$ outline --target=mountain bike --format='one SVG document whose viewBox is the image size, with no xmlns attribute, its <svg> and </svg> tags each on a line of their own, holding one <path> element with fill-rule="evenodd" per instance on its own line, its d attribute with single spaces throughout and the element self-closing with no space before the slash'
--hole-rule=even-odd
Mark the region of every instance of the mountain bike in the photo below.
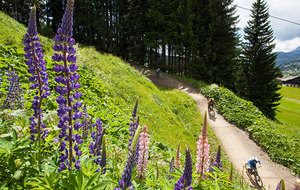
<svg viewBox="0 0 300 190">
<path fill-rule="evenodd" d="M 255 182 L 258 187 L 263 187 L 263 182 L 261 178 L 258 173 L 257 169 L 252 169 L 247 166 L 247 164 L 245 164 L 246 173 L 248 176 L 250 180 L 251 181 Z"/>
<path fill-rule="evenodd" d="M 211 120 L 215 121 L 216 119 L 216 113 L 214 109 L 214 104 L 209 104 L 208 107 L 208 116 Z"/>
<path fill-rule="evenodd" d="M 162 79 L 162 75 L 161 71 L 156 71 L 156 77 L 160 79 Z"/>
</svg>

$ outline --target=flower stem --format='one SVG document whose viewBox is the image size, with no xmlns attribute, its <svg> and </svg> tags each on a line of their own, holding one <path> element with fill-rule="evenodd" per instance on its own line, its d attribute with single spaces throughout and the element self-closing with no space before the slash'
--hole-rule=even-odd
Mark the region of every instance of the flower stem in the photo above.
<svg viewBox="0 0 300 190">
<path fill-rule="evenodd" d="M 64 43 L 63 57 L 64 57 L 64 68 L 66 78 L 67 88 L 67 95 L 68 107 L 67 109 L 69 113 L 69 160 L 70 166 L 72 169 L 72 106 L 70 98 L 70 81 L 69 77 L 67 61 L 67 55 L 66 48 L 67 50 L 67 45 L 68 44 Z"/>
<path fill-rule="evenodd" d="M 39 98 L 38 115 L 38 140 L 39 138 L 38 147 L 39 145 L 38 160 L 40 164 L 41 162 L 41 113 L 42 97 L 42 86 L 40 74 L 38 67 L 38 63 L 35 51 L 33 47 L 33 42 L 31 45 L 33 54 L 34 56 L 33 55 L 36 71 L 38 77 L 39 89 Z"/>
</svg>

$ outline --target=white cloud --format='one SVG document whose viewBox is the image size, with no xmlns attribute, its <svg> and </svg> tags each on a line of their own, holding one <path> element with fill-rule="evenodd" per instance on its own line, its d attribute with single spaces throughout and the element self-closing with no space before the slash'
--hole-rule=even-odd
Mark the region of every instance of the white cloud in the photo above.
<svg viewBox="0 0 300 190">
<path fill-rule="evenodd" d="M 296 38 L 289 40 L 282 41 L 278 40 L 275 40 L 276 45 L 275 50 L 277 52 L 288 52 L 293 50 L 300 46 L 300 37 L 296 37 Z"/>
<path fill-rule="evenodd" d="M 270 17 L 271 25 L 274 31 L 274 36 L 277 40 L 276 41 L 277 45 L 276 50 L 283 51 L 289 51 L 294 49 L 300 45 L 299 41 L 300 35 L 300 26 L 295 24 L 289 23 Z M 300 13 L 299 9 L 300 5 L 300 0 L 265 0 L 269 8 L 270 15 L 278 17 L 300 23 Z M 250 15 L 251 13 L 250 11 L 239 8 L 237 8 L 237 15 L 239 15 L 240 22 L 236 25 L 242 29 L 247 25 L 247 21 L 251 19 Z M 250 9 L 252 8 L 252 3 L 257 0 L 234 0 L 234 4 L 243 7 Z"/>
</svg>

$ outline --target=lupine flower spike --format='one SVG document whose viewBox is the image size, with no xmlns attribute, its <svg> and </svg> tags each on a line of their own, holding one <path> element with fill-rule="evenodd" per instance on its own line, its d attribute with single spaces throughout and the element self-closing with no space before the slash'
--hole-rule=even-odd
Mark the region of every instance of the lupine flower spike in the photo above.
<svg viewBox="0 0 300 190">
<path fill-rule="evenodd" d="M 9 85 L 7 85 L 8 94 L 2 106 L 2 109 L 14 109 L 23 108 L 23 90 L 21 87 L 20 83 L 20 79 L 18 75 L 15 71 L 12 65 L 10 66 L 8 66 L 8 71 L 7 78 Z"/>
<path fill-rule="evenodd" d="M 102 147 L 103 137 L 105 133 L 106 129 L 104 128 L 102 131 L 102 123 L 99 118 L 95 121 L 97 122 L 94 124 L 96 131 L 92 131 L 91 136 L 93 140 L 90 144 L 89 149 L 90 147 L 90 151 L 89 151 L 92 156 L 98 156 L 98 158 L 94 161 L 98 166 L 101 162 L 101 155 Z M 97 172 L 101 169 L 99 169 L 95 172 Z"/>
<path fill-rule="evenodd" d="M 105 136 L 103 136 L 102 141 L 102 150 L 100 163 L 101 169 L 102 174 L 105 174 L 106 172 L 106 163 L 107 165 L 106 158 L 106 141 Z"/>
<path fill-rule="evenodd" d="M 193 174 L 192 167 L 192 161 L 190 151 L 190 149 L 186 149 L 185 167 L 182 175 L 175 185 L 175 186 L 174 190 L 183 190 L 188 189 L 186 190 L 191 190 L 193 189 L 192 185 L 191 187 L 189 187 L 192 183 L 192 172 Z"/>
<path fill-rule="evenodd" d="M 222 171 L 223 171 L 221 161 L 221 148 L 222 147 L 218 146 L 218 149 L 215 161 L 212 161 L 212 162 L 209 167 L 209 171 L 211 174 L 214 170 L 215 171 L 212 166 L 214 166 L 218 168 Z"/>
<path fill-rule="evenodd" d="M 132 121 L 128 124 L 130 125 L 129 132 L 129 136 L 131 136 L 129 140 L 129 146 L 131 146 L 132 140 L 135 134 L 135 132 L 137 128 L 139 125 L 139 118 L 136 118 L 137 114 L 138 104 L 139 97 L 137 97 L 136 103 L 134 109 L 133 108 L 132 118 L 130 120 Z"/>
<path fill-rule="evenodd" d="M 129 148 L 129 152 L 127 161 L 126 165 L 124 169 L 124 174 L 123 172 L 122 178 L 119 182 L 119 188 L 115 188 L 115 190 L 124 190 L 128 189 L 126 188 L 133 189 L 132 183 L 131 182 L 132 172 L 135 166 L 136 159 L 137 155 L 137 147 L 140 134 L 141 130 L 141 126 L 140 125 L 137 129 L 133 139 L 131 147 Z"/>
<path fill-rule="evenodd" d="M 276 190 L 285 190 L 285 184 L 283 179 L 281 179 L 278 184 L 276 188 Z"/>
<path fill-rule="evenodd" d="M 143 131 L 140 135 L 139 142 L 139 148 L 138 161 L 137 168 L 138 178 L 142 179 L 146 177 L 146 171 L 148 162 L 149 148 L 149 140 L 147 132 L 148 132 L 147 128 L 148 127 L 144 125 L 143 127 Z"/>
<path fill-rule="evenodd" d="M 175 167 L 176 168 L 181 169 L 182 167 L 180 159 L 180 144 L 178 144 L 177 151 L 176 150 L 175 164 L 174 163 Z"/>
<path fill-rule="evenodd" d="M 170 174 L 174 172 L 175 172 L 174 166 L 175 168 L 174 163 L 174 157 L 172 157 L 172 159 L 170 163 L 170 167 L 169 172 Z M 169 175 L 169 180 L 173 179 L 174 177 L 175 176 Z"/>
<path fill-rule="evenodd" d="M 209 149 L 210 145 L 208 144 L 207 133 L 207 113 L 205 112 L 204 120 L 202 129 L 202 133 L 199 137 L 199 139 L 197 143 L 197 156 L 196 161 L 197 159 L 196 165 L 196 169 L 195 173 L 200 175 L 198 179 L 198 180 L 203 178 L 204 177 L 204 173 L 209 171 L 209 161 L 210 159 L 209 152 L 210 154 Z M 196 182 L 197 184 L 197 181 Z"/>
<path fill-rule="evenodd" d="M 58 127 L 61 129 L 59 136 L 60 139 L 62 139 L 59 151 L 61 151 L 60 161 L 61 163 L 59 171 L 61 171 L 67 168 L 71 170 L 73 166 L 72 162 L 75 162 L 75 168 L 80 169 L 79 163 L 80 163 L 79 157 L 82 153 L 79 149 L 79 145 L 83 142 L 79 133 L 75 134 L 82 126 L 82 124 L 76 120 L 81 119 L 82 113 L 79 109 L 83 104 L 78 100 L 82 94 L 77 90 L 81 87 L 77 80 L 81 77 L 76 72 L 78 66 L 76 63 L 75 49 L 73 46 L 76 41 L 72 38 L 73 32 L 73 14 L 74 0 L 67 0 L 66 8 L 62 20 L 61 28 L 57 30 L 58 34 L 55 38 L 56 45 L 53 46 L 53 50 L 60 53 L 55 53 L 52 59 L 58 63 L 53 69 L 58 74 L 55 79 L 56 83 L 61 83 L 55 89 L 59 94 L 56 100 L 59 105 L 57 112 L 59 119 Z M 73 150 L 76 152 L 77 162 L 74 155 Z M 69 148 L 66 148 L 67 144 Z"/>
<path fill-rule="evenodd" d="M 90 121 L 89 116 L 87 112 L 86 104 L 84 104 L 83 108 L 82 123 L 82 136 L 85 140 L 88 137 L 89 133 L 90 125 Z"/>
<path fill-rule="evenodd" d="M 280 180 L 276 188 L 276 190 L 281 190 L 281 180 Z"/>
<path fill-rule="evenodd" d="M 28 67 L 28 72 L 32 75 L 29 79 L 32 83 L 30 89 L 36 89 L 35 94 L 32 105 L 34 111 L 34 115 L 30 119 L 31 123 L 30 124 L 30 132 L 32 133 L 30 139 L 34 142 L 38 140 L 40 148 L 41 138 L 44 139 L 48 136 L 49 132 L 45 129 L 46 127 L 44 123 L 42 123 L 42 100 L 50 95 L 49 88 L 47 69 L 45 65 L 46 62 L 44 61 L 42 52 L 41 43 L 39 42 L 39 38 L 37 34 L 36 19 L 36 7 L 34 6 L 31 11 L 27 32 L 24 37 L 24 41 L 23 42 L 25 46 L 24 51 L 26 52 L 25 57 L 28 61 L 26 63 Z M 38 134 L 36 138 L 35 134 Z"/>
</svg>

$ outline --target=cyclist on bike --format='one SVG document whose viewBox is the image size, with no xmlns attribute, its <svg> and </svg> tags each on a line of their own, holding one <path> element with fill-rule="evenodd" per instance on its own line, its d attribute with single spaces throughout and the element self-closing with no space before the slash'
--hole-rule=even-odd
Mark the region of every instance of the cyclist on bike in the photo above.
<svg viewBox="0 0 300 190">
<path fill-rule="evenodd" d="M 209 111 L 212 107 L 213 108 L 214 105 L 216 105 L 216 103 L 214 99 L 215 98 L 210 98 L 208 102 L 208 109 Z"/>
<path fill-rule="evenodd" d="M 252 158 L 250 158 L 246 164 L 251 167 L 249 168 L 247 168 L 251 173 L 255 170 L 257 170 L 256 164 L 259 163 L 261 166 L 261 161 L 256 157 Z"/>
<path fill-rule="evenodd" d="M 156 71 L 156 75 L 158 78 L 162 78 L 162 76 L 160 68 L 159 67 Z"/>
</svg>

